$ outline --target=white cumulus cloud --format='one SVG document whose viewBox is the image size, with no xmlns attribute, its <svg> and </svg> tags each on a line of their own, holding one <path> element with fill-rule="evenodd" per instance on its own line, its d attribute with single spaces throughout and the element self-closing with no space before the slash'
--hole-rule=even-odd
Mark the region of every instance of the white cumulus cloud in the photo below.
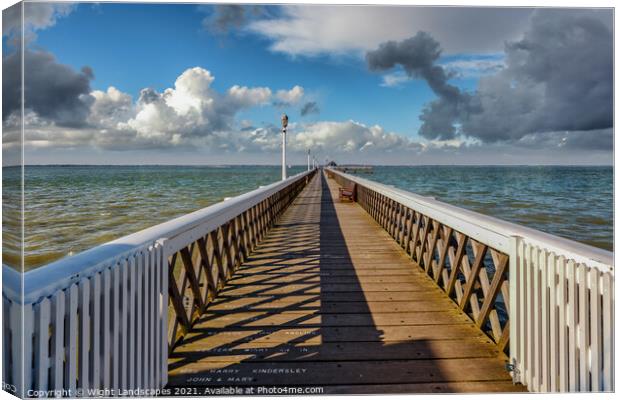
<svg viewBox="0 0 620 400">
<path fill-rule="evenodd" d="M 294 152 L 304 152 L 309 148 L 316 152 L 329 152 L 333 154 L 353 154 L 371 151 L 387 152 L 400 151 L 422 151 L 425 146 L 406 136 L 387 131 L 382 127 L 378 125 L 369 126 L 359 122 L 350 120 L 346 121 L 324 121 L 309 123 L 294 123 L 289 126 L 288 148 Z M 277 151 L 280 147 L 281 138 L 277 127 L 260 127 L 243 135 L 244 148 L 265 151 Z"/>
<path fill-rule="evenodd" d="M 235 85 L 228 90 L 228 97 L 238 104 L 247 107 L 267 104 L 272 94 L 271 89 L 264 87 L 251 88 Z"/>
<path fill-rule="evenodd" d="M 287 104 L 296 104 L 302 99 L 304 95 L 304 90 L 302 86 L 296 85 L 292 89 L 288 90 L 278 90 L 276 93 L 276 98 L 281 102 Z"/>
<path fill-rule="evenodd" d="M 177 78 L 172 86 L 160 92 L 151 88 L 142 89 L 137 100 L 113 86 L 103 90 L 91 90 L 88 85 L 83 85 L 82 95 L 90 100 L 79 104 L 86 116 L 79 124 L 63 124 L 54 114 L 41 107 L 28 109 L 26 123 L 28 130 L 26 141 L 30 146 L 45 147 L 59 147 L 86 146 L 117 149 L 160 148 L 183 145 L 232 150 L 250 148 L 255 145 L 242 133 L 253 129 L 249 121 L 237 122 L 236 115 L 245 109 L 267 105 L 273 100 L 284 101 L 291 104 L 299 102 L 303 98 L 304 88 L 297 85 L 292 88 L 273 91 L 268 87 L 251 87 L 234 85 L 224 92 L 216 91 L 212 85 L 215 78 L 209 70 L 199 67 L 186 69 Z M 13 113 L 7 112 L 4 121 L 4 142 L 10 145 L 18 144 L 19 137 L 18 133 L 19 119 L 12 117 Z M 58 68 L 47 68 L 52 76 L 46 80 L 53 81 Z M 73 70 L 67 66 L 62 66 L 63 77 Z M 74 107 L 62 115 L 72 113 Z"/>
<path fill-rule="evenodd" d="M 397 71 L 395 72 L 386 74 L 382 76 L 382 82 L 379 86 L 388 87 L 398 87 L 411 79 L 405 72 L 401 71 Z"/>
<path fill-rule="evenodd" d="M 122 92 L 111 85 L 106 91 L 95 90 L 90 93 L 95 99 L 91 106 L 89 119 L 90 123 L 106 127 L 114 126 L 120 121 L 125 121 L 130 118 L 134 111 L 133 101 L 131 96 Z"/>
<path fill-rule="evenodd" d="M 77 4 L 64 3 L 25 2 L 23 10 L 23 27 L 26 41 L 32 41 L 36 36 L 36 31 L 46 29 L 55 25 L 57 20 L 70 14 L 75 8 Z M 2 26 L 3 36 L 12 37 L 16 38 L 21 34 L 22 26 L 22 14 L 21 3 L 17 3 L 3 11 L 2 16 L 3 21 Z"/>
<path fill-rule="evenodd" d="M 167 105 L 175 110 L 180 115 L 186 115 L 191 112 L 203 113 L 213 108 L 214 98 L 215 94 L 211 88 L 211 84 L 215 79 L 208 70 L 199 67 L 195 67 L 186 70 L 176 79 L 174 88 L 169 88 L 165 90 L 162 97 Z"/>
</svg>

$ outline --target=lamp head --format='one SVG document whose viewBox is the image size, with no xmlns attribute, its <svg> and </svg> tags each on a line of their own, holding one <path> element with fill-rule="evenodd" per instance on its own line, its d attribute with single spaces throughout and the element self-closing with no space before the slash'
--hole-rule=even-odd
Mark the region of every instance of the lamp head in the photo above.
<svg viewBox="0 0 620 400">
<path fill-rule="evenodd" d="M 284 128 L 286 128 L 288 124 L 288 116 L 285 114 L 283 114 L 281 118 L 282 126 Z"/>
</svg>

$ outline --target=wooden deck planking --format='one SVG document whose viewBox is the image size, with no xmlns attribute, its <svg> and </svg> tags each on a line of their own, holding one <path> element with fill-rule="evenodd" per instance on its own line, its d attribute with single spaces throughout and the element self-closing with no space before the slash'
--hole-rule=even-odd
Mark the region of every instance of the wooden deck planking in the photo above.
<svg viewBox="0 0 620 400">
<path fill-rule="evenodd" d="M 394 240 L 355 203 L 339 203 L 336 183 L 318 174 L 282 216 L 250 257 L 237 271 L 192 330 L 169 357 L 169 386 L 273 385 L 293 386 L 314 385 L 325 386 L 325 393 L 369 393 L 522 391 L 523 387 L 514 385 L 504 367 L 506 360 L 476 327 L 410 259 Z"/>
</svg>

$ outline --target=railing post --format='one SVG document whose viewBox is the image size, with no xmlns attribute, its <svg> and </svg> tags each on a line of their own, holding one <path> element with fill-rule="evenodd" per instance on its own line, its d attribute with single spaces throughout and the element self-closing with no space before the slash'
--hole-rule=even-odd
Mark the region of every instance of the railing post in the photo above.
<svg viewBox="0 0 620 400">
<path fill-rule="evenodd" d="M 509 304 L 509 310 L 508 312 L 510 325 L 509 338 L 509 363 L 508 368 L 511 374 L 514 383 L 521 383 L 520 374 L 522 371 L 522 361 L 519 357 L 518 334 L 520 325 L 524 322 L 518 318 L 522 306 L 518 291 L 520 286 L 518 270 L 519 271 L 518 247 L 520 239 L 520 236 L 511 236 L 508 255 L 509 259 L 509 300 L 505 303 Z M 522 338 L 524 341 L 528 338 Z"/>
<path fill-rule="evenodd" d="M 159 258 L 160 256 L 159 264 L 161 268 L 159 272 L 162 284 L 161 293 L 161 297 L 159 305 L 160 319 L 160 329 L 161 333 L 160 340 L 160 371 L 157 372 L 161 375 L 159 381 L 162 389 L 167 384 L 168 380 L 168 352 L 169 348 L 168 339 L 169 295 L 169 273 L 168 268 L 170 268 L 168 261 L 170 255 L 166 246 L 167 238 L 163 238 L 156 241 L 156 242 L 160 247 Z"/>
</svg>

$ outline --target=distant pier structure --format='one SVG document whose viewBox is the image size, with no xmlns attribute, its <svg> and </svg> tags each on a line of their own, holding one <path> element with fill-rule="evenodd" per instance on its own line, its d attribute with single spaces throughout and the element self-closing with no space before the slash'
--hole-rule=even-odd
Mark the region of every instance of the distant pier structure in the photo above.
<svg viewBox="0 0 620 400">
<path fill-rule="evenodd" d="M 335 169 L 342 172 L 347 173 L 356 173 L 373 174 L 373 166 L 361 165 L 340 165 L 333 168 Z"/>
</svg>

